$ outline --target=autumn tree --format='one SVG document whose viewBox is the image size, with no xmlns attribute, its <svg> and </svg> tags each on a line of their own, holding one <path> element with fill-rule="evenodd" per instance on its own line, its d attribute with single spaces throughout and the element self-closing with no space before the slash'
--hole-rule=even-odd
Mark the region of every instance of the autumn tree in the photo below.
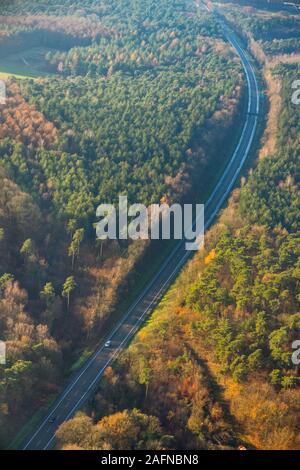
<svg viewBox="0 0 300 470">
<path fill-rule="evenodd" d="M 67 278 L 63 286 L 62 292 L 62 296 L 66 298 L 67 300 L 67 306 L 69 310 L 70 302 L 70 297 L 77 285 L 73 276 L 71 276 Z"/>
<path fill-rule="evenodd" d="M 69 256 L 72 257 L 72 269 L 74 266 L 75 259 L 76 255 L 78 258 L 80 251 L 80 246 L 83 240 L 84 236 L 84 229 L 77 229 L 74 234 L 70 245 L 68 251 Z"/>
</svg>

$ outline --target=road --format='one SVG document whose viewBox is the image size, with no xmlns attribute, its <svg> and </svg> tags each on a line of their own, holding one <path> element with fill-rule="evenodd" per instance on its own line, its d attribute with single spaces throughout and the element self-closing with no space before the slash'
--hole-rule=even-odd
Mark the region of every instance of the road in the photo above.
<svg viewBox="0 0 300 470">
<path fill-rule="evenodd" d="M 44 450 L 53 448 L 55 438 L 55 433 L 59 425 L 70 418 L 86 401 L 95 389 L 105 369 L 119 354 L 123 350 L 170 285 L 192 253 L 185 250 L 185 244 L 183 240 L 174 250 L 144 291 L 133 304 L 123 319 L 104 341 L 111 340 L 111 348 L 105 348 L 103 343 L 72 380 L 52 407 L 47 415 L 27 442 L 23 445 L 23 450 Z M 205 230 L 209 228 L 226 200 L 235 183 L 252 145 L 257 125 L 260 105 L 258 85 L 255 73 L 246 53 L 238 41 L 234 33 L 223 24 L 225 36 L 238 53 L 244 68 L 248 85 L 248 107 L 244 126 L 237 146 L 222 176 L 205 205 Z M 55 416 L 54 422 L 50 421 Z"/>
</svg>

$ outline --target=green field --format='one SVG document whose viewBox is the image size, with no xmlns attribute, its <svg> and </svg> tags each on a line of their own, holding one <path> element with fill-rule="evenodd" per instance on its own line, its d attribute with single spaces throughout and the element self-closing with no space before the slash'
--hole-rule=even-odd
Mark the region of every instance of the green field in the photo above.
<svg viewBox="0 0 300 470">
<path fill-rule="evenodd" d="M 14 73 L 10 71 L 4 72 L 5 71 L 0 71 L 0 79 L 6 79 L 12 77 L 14 77 L 18 79 L 24 79 L 33 78 L 37 78 L 37 76 L 29 75 L 21 75 L 17 73 Z M 4 70 L 4 67 L 3 69 L 1 64 L 0 67 L 0 69 L 3 70 Z"/>
<path fill-rule="evenodd" d="M 31 78 L 35 78 L 45 76 L 51 74 L 48 63 L 46 62 L 45 57 L 46 53 L 51 49 L 40 47 L 35 47 L 18 53 L 12 54 L 6 57 L 0 59 L 0 78 L 7 78 L 13 76 L 20 79 Z"/>
</svg>

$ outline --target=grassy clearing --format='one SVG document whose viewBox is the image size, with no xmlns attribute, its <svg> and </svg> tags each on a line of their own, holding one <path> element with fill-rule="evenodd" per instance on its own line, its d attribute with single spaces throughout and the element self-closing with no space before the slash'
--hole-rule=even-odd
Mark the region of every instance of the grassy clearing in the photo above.
<svg viewBox="0 0 300 470">
<path fill-rule="evenodd" d="M 0 79 L 7 79 L 13 77 L 19 79 L 26 79 L 31 78 L 35 78 L 37 77 L 26 75 L 28 76 L 22 75 L 20 75 L 16 73 L 8 72 L 1 71 L 2 68 L 0 64 Z"/>
<path fill-rule="evenodd" d="M 50 75 L 50 71 L 49 66 L 45 59 L 46 53 L 50 51 L 50 49 L 39 47 L 35 47 L 25 51 L 19 52 L 0 59 L 0 78 L 4 78 L 14 77 L 20 79 L 36 78 Z"/>
</svg>

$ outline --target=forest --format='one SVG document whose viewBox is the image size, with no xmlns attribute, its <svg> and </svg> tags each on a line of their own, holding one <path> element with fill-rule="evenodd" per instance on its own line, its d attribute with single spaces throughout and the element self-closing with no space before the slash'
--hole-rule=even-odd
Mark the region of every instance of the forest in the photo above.
<svg viewBox="0 0 300 470">
<path fill-rule="evenodd" d="M 256 166 L 233 193 L 217 224 L 207 233 L 205 247 L 187 266 L 154 313 L 127 350 L 113 366 L 108 368 L 96 394 L 85 410 L 60 427 L 57 433 L 58 447 L 62 449 L 120 449 L 128 431 L 132 428 L 132 414 L 142 413 L 145 420 L 156 419 L 160 429 L 155 449 L 240 449 L 269 449 L 276 450 L 299 449 L 299 367 L 292 362 L 292 342 L 299 338 L 300 322 L 299 262 L 300 258 L 299 205 L 300 109 L 291 99 L 293 81 L 300 76 L 299 64 L 281 63 L 272 69 L 272 75 L 281 82 L 281 107 L 276 134 L 276 150 L 258 161 Z M 83 425 L 89 426 L 90 432 L 81 436 L 77 431 Z M 139 449 L 139 441 L 126 441 L 128 448 Z M 126 418 L 126 427 L 119 428 L 119 423 Z M 151 448 L 149 442 L 142 441 L 143 448 Z M 144 427 L 148 437 L 152 434 Z"/>
<path fill-rule="evenodd" d="M 235 128 L 244 95 L 244 83 L 240 63 L 221 38 L 219 28 L 211 15 L 198 11 L 187 1 L 162 0 L 159 5 L 153 0 L 63 2 L 52 0 L 46 3 L 37 1 L 1 1 L 0 14 L 1 44 L 7 46 L 7 53 L 13 53 L 20 40 L 23 48 L 26 33 L 35 41 L 42 36 L 55 51 L 45 58 L 53 68 L 53 76 L 22 80 L 6 79 L 7 100 L 0 107 L 0 323 L 1 339 L 7 343 L 7 365 L 0 368 L 0 439 L 2 447 L 8 446 L 12 438 L 34 412 L 48 406 L 58 393 L 61 385 L 89 356 L 108 326 L 117 320 L 124 298 L 129 300 L 147 275 L 147 264 L 153 255 L 146 243 L 95 243 L 95 214 L 98 203 L 117 201 L 119 194 L 127 193 L 130 200 L 139 202 L 180 201 L 203 196 L 208 190 L 208 183 L 225 163 L 226 146 L 231 144 L 231 129 Z M 165 446 L 166 441 L 156 418 L 133 410 L 116 418 L 153 431 L 150 441 Z M 72 39 L 65 51 L 60 47 L 67 37 Z M 88 40 L 84 47 L 72 47 L 82 40 Z M 28 39 L 27 47 L 34 48 L 35 43 Z"/>
</svg>

